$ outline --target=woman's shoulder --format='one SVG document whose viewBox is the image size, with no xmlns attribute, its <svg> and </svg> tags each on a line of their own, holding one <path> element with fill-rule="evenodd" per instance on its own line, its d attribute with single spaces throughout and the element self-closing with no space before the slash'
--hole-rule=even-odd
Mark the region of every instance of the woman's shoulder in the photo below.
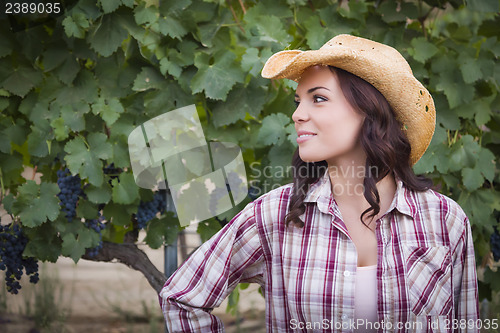
<svg viewBox="0 0 500 333">
<path fill-rule="evenodd" d="M 464 232 L 470 222 L 463 208 L 453 199 L 446 195 L 441 193 L 436 190 L 431 188 L 424 191 L 415 191 L 406 189 L 408 195 L 406 201 L 412 212 L 414 218 L 418 216 L 420 220 L 425 221 L 439 222 L 445 225 L 449 233 L 460 235 Z"/>
</svg>

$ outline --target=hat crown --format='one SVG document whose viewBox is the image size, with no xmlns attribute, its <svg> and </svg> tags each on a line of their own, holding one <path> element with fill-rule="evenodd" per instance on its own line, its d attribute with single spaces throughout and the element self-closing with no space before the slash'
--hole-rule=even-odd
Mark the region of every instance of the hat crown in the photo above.
<svg viewBox="0 0 500 333">
<path fill-rule="evenodd" d="M 361 54 L 365 53 L 365 57 L 372 57 L 386 63 L 390 61 L 392 67 L 396 70 L 402 72 L 407 72 L 413 76 L 412 70 L 405 58 L 395 49 L 393 47 L 370 40 L 346 34 L 342 34 L 334 37 L 324 44 L 319 50 L 327 51 L 329 49 L 335 49 L 341 47 L 348 49 L 354 53 Z"/>
</svg>

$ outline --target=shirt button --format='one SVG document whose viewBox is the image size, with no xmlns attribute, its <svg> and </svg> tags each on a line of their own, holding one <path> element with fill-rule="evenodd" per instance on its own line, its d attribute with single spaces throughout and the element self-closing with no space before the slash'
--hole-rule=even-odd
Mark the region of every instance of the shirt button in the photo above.
<svg viewBox="0 0 500 333">
<path fill-rule="evenodd" d="M 349 275 L 352 274 L 348 271 L 344 271 L 344 273 L 343 273 L 345 277 L 351 276 Z"/>
<path fill-rule="evenodd" d="M 348 315 L 347 314 L 343 314 L 341 317 L 341 319 L 345 321 L 346 320 L 348 319 Z"/>
</svg>

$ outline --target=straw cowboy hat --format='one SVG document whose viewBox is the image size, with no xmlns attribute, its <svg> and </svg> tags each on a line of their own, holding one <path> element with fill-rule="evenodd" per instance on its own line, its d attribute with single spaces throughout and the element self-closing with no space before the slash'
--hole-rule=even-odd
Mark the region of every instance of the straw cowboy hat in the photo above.
<svg viewBox="0 0 500 333">
<path fill-rule="evenodd" d="M 414 165 L 421 157 L 429 145 L 435 129 L 435 107 L 432 97 L 426 88 L 415 78 L 409 65 L 403 56 L 392 47 L 366 39 L 349 35 L 338 35 L 326 43 L 318 50 L 303 51 L 299 50 L 288 50 L 279 52 L 271 56 L 267 61 L 262 71 L 263 78 L 276 79 L 287 78 L 298 82 L 303 72 L 309 67 L 315 65 L 330 65 L 347 71 L 358 76 L 371 84 L 382 93 L 393 109 L 411 145 L 410 164 Z"/>
</svg>

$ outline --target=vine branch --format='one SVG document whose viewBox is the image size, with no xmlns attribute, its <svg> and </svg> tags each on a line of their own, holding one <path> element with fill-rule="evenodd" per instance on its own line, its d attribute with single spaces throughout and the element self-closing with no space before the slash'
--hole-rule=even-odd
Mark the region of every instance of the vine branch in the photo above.
<svg viewBox="0 0 500 333">
<path fill-rule="evenodd" d="M 103 242 L 103 247 L 96 256 L 90 257 L 87 255 L 82 256 L 82 258 L 90 261 L 113 262 L 118 262 L 123 264 L 142 273 L 157 293 L 159 293 L 167 279 L 163 273 L 159 271 L 149 259 L 147 255 L 133 243 L 127 243 L 119 244 L 107 242 Z"/>
</svg>

